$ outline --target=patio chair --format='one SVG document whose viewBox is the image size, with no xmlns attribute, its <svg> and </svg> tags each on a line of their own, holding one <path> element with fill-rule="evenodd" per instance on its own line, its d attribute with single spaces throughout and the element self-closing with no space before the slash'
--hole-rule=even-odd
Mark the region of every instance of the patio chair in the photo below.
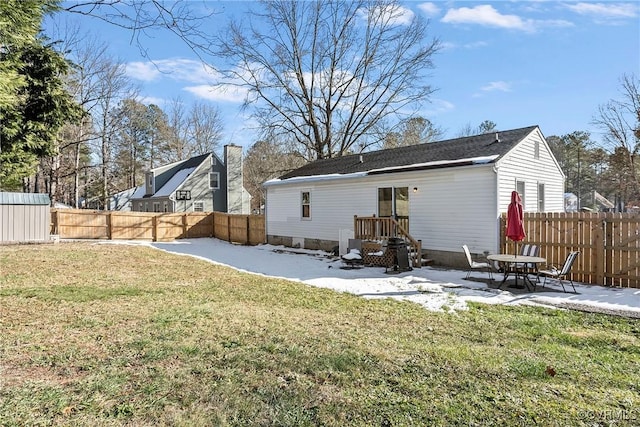
<svg viewBox="0 0 640 427">
<path fill-rule="evenodd" d="M 522 276 L 533 274 L 537 275 L 538 267 L 536 263 L 522 263 L 518 262 L 509 265 L 509 269 Z M 521 248 L 519 255 L 526 256 L 539 256 L 539 246 L 531 244 L 523 244 Z"/>
<path fill-rule="evenodd" d="M 578 251 L 573 251 L 568 254 L 566 259 L 561 269 L 559 269 L 552 265 L 550 269 L 542 270 L 538 270 L 538 276 L 544 276 L 543 287 L 544 289 L 546 282 L 547 278 L 552 278 L 558 280 L 562 286 L 564 292 L 567 293 L 562 279 L 568 280 L 573 288 L 574 293 L 577 293 L 573 282 L 569 276 L 573 264 L 580 252 Z M 535 286 L 534 289 L 535 292 Z"/>
<path fill-rule="evenodd" d="M 479 262 L 473 261 L 469 250 L 467 245 L 462 245 L 463 250 L 465 254 L 469 267 L 465 279 L 469 279 L 470 275 L 473 270 L 480 270 L 487 271 L 489 276 L 489 280 L 493 282 L 493 270 L 491 266 L 488 262 Z"/>
</svg>

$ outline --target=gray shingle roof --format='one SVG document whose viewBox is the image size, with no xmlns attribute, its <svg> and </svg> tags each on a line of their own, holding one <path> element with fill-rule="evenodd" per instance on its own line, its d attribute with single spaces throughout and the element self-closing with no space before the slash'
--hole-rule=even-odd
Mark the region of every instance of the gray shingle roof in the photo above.
<svg viewBox="0 0 640 427">
<path fill-rule="evenodd" d="M 333 174 L 344 174 L 373 171 L 386 168 L 405 167 L 431 162 L 443 162 L 482 157 L 497 156 L 493 161 L 497 161 L 538 127 L 530 126 L 528 127 L 498 132 L 499 141 L 496 141 L 496 132 L 479 135 L 397 148 L 369 152 L 316 161 L 303 166 L 280 177 L 282 180 L 291 178 Z"/>
</svg>

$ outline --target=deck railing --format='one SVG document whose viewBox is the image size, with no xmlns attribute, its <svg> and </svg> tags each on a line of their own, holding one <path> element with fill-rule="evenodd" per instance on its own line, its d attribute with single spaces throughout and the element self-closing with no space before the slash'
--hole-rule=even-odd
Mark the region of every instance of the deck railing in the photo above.
<svg viewBox="0 0 640 427">
<path fill-rule="evenodd" d="M 407 230 L 407 223 L 403 224 L 391 217 L 362 217 L 354 216 L 354 238 L 364 240 L 386 240 L 390 238 L 403 238 L 407 243 L 412 261 L 412 265 L 418 268 L 422 266 L 422 242 L 413 238 Z"/>
</svg>

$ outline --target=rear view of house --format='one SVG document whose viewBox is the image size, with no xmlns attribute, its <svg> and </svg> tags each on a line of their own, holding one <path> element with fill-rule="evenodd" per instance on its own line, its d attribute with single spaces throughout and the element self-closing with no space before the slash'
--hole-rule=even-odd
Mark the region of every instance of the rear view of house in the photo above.
<svg viewBox="0 0 640 427">
<path fill-rule="evenodd" d="M 403 225 L 414 239 L 420 240 L 430 259 L 446 264 L 460 258 L 462 244 L 467 244 L 472 253 L 497 252 L 499 244 L 499 216 L 507 210 L 512 190 L 519 191 L 526 211 L 559 212 L 564 210 L 564 175 L 537 125 L 524 128 L 321 160 L 308 164 L 277 179 L 266 182 L 266 230 L 268 243 L 327 249 L 340 245 L 341 237 L 354 233 L 354 217 L 391 217 Z"/>
</svg>

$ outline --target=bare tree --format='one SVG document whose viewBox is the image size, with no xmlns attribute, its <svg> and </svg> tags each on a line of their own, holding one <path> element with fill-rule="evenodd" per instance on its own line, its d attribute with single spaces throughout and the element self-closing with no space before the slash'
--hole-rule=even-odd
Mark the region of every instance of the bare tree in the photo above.
<svg viewBox="0 0 640 427">
<path fill-rule="evenodd" d="M 386 135 L 384 142 L 383 148 L 393 148 L 431 142 L 438 140 L 445 133 L 442 129 L 434 125 L 429 119 L 419 117 L 412 117 L 407 120 L 402 122 L 397 132 L 391 132 Z"/>
<path fill-rule="evenodd" d="M 621 86 L 621 100 L 611 100 L 605 104 L 600 106 L 598 113 L 593 122 L 604 131 L 604 141 L 614 155 L 611 160 L 615 159 L 619 173 L 627 177 L 625 184 L 621 184 L 621 192 L 626 193 L 619 195 L 629 201 L 640 202 L 640 82 L 635 75 L 624 75 L 620 80 Z"/>
<path fill-rule="evenodd" d="M 188 135 L 188 124 L 184 102 L 178 97 L 171 100 L 167 109 L 169 135 L 167 145 L 167 159 L 169 162 L 183 160 L 189 158 L 192 152 L 189 148 L 187 141 Z"/>
<path fill-rule="evenodd" d="M 276 178 L 288 172 L 301 166 L 306 162 L 299 156 L 286 151 L 285 144 L 267 141 L 257 141 L 248 150 L 243 163 L 244 186 L 252 196 L 251 205 L 252 212 L 261 210 L 265 200 L 265 192 L 262 184 L 266 181 L 270 179 Z"/>
<path fill-rule="evenodd" d="M 214 106 L 210 104 L 202 102 L 196 102 L 191 107 L 187 121 L 188 131 L 188 141 L 191 148 L 191 154 L 198 155 L 216 151 L 220 146 L 220 142 L 222 138 L 223 125 L 218 109 Z"/>
<path fill-rule="evenodd" d="M 246 106 L 255 105 L 257 119 L 268 133 L 283 135 L 293 135 L 298 145 L 298 152 L 310 160 L 344 155 L 357 146 L 361 150 L 379 142 L 379 135 L 374 132 L 377 124 L 386 119 L 396 120 L 428 98 L 433 89 L 424 82 L 432 66 L 432 57 L 439 47 L 438 40 L 427 41 L 427 23 L 393 0 L 284 1 L 286 0 L 262 1 L 263 12 L 253 11 L 243 23 L 232 22 L 219 44 L 219 54 L 229 61 L 228 69 L 222 71 L 229 82 L 247 90 Z"/>
<path fill-rule="evenodd" d="M 61 3 L 57 0 L 47 0 L 50 5 L 61 11 L 98 19 L 131 32 L 131 42 L 136 44 L 142 56 L 149 58 L 148 51 L 145 47 L 145 38 L 154 36 L 154 31 L 164 30 L 178 37 L 190 49 L 201 58 L 211 53 L 212 41 L 210 34 L 210 28 L 205 25 L 216 12 L 208 7 L 207 1 L 202 1 L 195 7 L 193 1 L 185 0 L 175 0 L 170 2 L 162 0 L 87 0 Z"/>
</svg>

